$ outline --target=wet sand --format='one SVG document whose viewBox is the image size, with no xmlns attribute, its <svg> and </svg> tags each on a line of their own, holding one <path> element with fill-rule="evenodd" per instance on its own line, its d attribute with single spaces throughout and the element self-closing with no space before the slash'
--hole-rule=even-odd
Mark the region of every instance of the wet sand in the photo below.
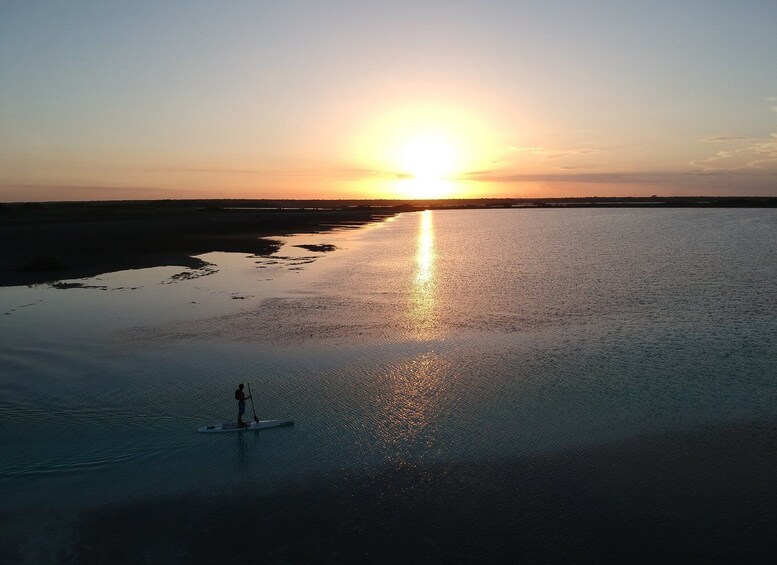
<svg viewBox="0 0 777 565">
<path fill-rule="evenodd" d="M 328 208 L 284 208 L 235 206 L 233 202 L 142 202 L 54 203 L 6 206 L 0 224 L 0 286 L 39 284 L 63 279 L 88 277 L 111 271 L 167 265 L 201 267 L 204 263 L 192 256 L 214 251 L 223 251 L 262 255 L 276 251 L 280 244 L 271 237 L 300 233 L 320 232 L 337 228 L 362 225 L 395 214 L 397 209 L 380 207 L 338 208 L 335 202 Z"/>
<path fill-rule="evenodd" d="M 244 483 L 236 491 L 139 500 L 101 507 L 73 517 L 70 527 L 57 529 L 60 546 L 49 553 L 62 563 L 222 563 L 245 562 L 278 563 L 457 563 L 515 562 L 548 563 L 773 562 L 777 555 L 777 483 L 773 477 L 777 462 L 777 423 L 745 422 L 682 433 L 670 433 L 506 461 L 454 462 L 429 465 L 418 462 L 326 477 L 310 477 L 262 494 L 258 485 Z M 42 548 L 21 537 L 24 519 L 0 517 L 0 529 L 7 531 L 0 547 L 20 560 Z M 9 539 L 14 528 L 20 537 Z"/>
</svg>

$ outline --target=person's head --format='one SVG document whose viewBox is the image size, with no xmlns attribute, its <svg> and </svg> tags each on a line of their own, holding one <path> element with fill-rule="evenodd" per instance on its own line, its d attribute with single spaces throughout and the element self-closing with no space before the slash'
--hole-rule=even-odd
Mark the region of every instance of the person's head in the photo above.
<svg viewBox="0 0 777 565">
<path fill-rule="evenodd" d="M 240 383 L 238 388 L 241 390 L 244 388 L 244 384 L 242 383 Z"/>
</svg>

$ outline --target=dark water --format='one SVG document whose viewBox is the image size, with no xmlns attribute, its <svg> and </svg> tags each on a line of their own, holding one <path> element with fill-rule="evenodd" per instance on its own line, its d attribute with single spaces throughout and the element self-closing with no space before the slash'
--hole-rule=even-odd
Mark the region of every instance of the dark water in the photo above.
<svg viewBox="0 0 777 565">
<path fill-rule="evenodd" d="M 214 253 L 212 267 L 178 277 L 180 268 L 115 273 L 79 283 L 88 288 L 0 288 L 0 435 L 0 554 L 13 562 L 222 562 L 255 557 L 264 562 L 427 562 L 520 560 L 561 562 L 760 559 L 774 554 L 776 491 L 771 475 L 777 466 L 777 214 L 767 210 L 501 210 L 408 214 L 371 228 L 296 238 L 269 260 Z M 207 436 L 193 432 L 201 425 L 234 419 L 233 387 L 251 381 L 260 418 L 294 418 L 296 427 L 249 434 Z M 339 250 L 328 254 L 291 247 L 299 243 L 334 243 Z"/>
</svg>

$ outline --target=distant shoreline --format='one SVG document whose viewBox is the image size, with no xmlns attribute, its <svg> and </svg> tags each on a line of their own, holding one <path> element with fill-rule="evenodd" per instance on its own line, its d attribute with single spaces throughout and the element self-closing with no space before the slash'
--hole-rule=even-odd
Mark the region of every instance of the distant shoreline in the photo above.
<svg viewBox="0 0 777 565">
<path fill-rule="evenodd" d="M 502 198 L 423 200 L 185 200 L 12 203 L 0 204 L 0 287 L 49 283 L 64 279 L 89 277 L 112 271 L 168 265 L 196 267 L 203 263 L 193 256 L 213 251 L 224 251 L 261 255 L 272 254 L 280 244 L 271 238 L 298 233 L 315 233 L 343 227 L 359 226 L 401 213 L 426 209 L 559 208 L 609 208 L 618 207 L 661 208 L 698 207 L 711 208 L 777 208 L 777 198 L 771 197 L 654 197 L 561 198 Z"/>
<path fill-rule="evenodd" d="M 554 206 L 627 206 L 718 207 L 777 207 L 777 196 L 654 196 L 631 196 L 539 197 L 503 197 L 428 199 L 218 199 L 174 199 L 128 200 L 0 202 L 0 221 L 16 210 L 26 207 L 49 207 L 53 206 L 72 209 L 82 207 L 136 207 L 181 208 L 202 207 L 227 209 L 252 207 L 256 209 L 309 209 L 337 210 L 359 208 L 482 208 L 498 206 L 523 207 Z"/>
</svg>

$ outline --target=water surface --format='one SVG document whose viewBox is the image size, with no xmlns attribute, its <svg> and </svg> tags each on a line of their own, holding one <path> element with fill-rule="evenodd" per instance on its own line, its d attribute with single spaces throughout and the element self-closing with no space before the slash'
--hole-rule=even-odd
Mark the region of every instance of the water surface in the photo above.
<svg viewBox="0 0 777 565">
<path fill-rule="evenodd" d="M 393 500 L 425 477 L 447 499 L 452 478 L 466 476 L 477 468 L 493 470 L 458 487 L 503 497 L 543 465 L 525 463 L 660 437 L 677 446 L 699 431 L 713 429 L 716 438 L 747 425 L 770 438 L 776 417 L 774 368 L 777 364 L 777 214 L 769 210 L 612 210 L 482 210 L 409 213 L 367 228 L 294 237 L 272 258 L 216 253 L 202 257 L 212 265 L 195 271 L 172 267 L 119 272 L 57 286 L 0 288 L 0 438 L 0 513 L 17 526 L 1 543 L 34 561 L 77 542 L 49 533 L 42 547 L 33 528 L 17 517 L 31 512 L 53 532 L 112 505 L 151 504 L 160 497 L 198 498 L 248 490 L 268 497 L 339 477 L 381 476 L 385 469 L 397 470 L 403 480 L 375 482 L 372 494 Z M 236 417 L 232 392 L 239 382 L 251 382 L 260 418 L 293 418 L 295 427 L 241 435 L 200 435 L 195 428 Z M 574 492 L 592 495 L 609 464 L 591 472 L 591 482 Z M 311 497 L 289 497 L 288 515 L 302 514 Z M 768 464 L 775 456 L 760 443 L 746 455 Z M 335 244 L 333 253 L 312 252 L 295 244 Z M 720 462 L 718 444 L 695 454 Z M 682 448 L 670 453 L 684 461 Z"/>
</svg>

